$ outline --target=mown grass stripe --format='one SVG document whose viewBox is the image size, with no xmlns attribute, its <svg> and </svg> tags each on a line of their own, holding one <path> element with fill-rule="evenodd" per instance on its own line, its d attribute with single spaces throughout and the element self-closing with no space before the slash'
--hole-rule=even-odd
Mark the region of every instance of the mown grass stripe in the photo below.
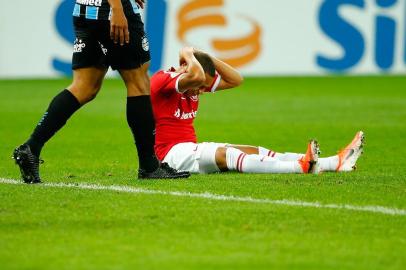
<svg viewBox="0 0 406 270">
<path fill-rule="evenodd" d="M 289 206 L 327 209 L 348 210 L 360 212 L 366 212 L 397 216 L 406 216 L 406 209 L 392 208 L 381 206 L 372 205 L 360 206 L 348 204 L 325 204 L 317 202 L 310 202 L 294 200 L 277 200 L 246 197 L 241 197 L 230 195 L 223 195 L 206 192 L 207 193 L 194 193 L 182 191 L 168 191 L 145 189 L 128 186 L 108 185 L 110 186 L 84 183 L 42 183 L 41 186 L 57 188 L 75 188 L 89 190 L 102 190 L 122 192 L 126 193 L 149 194 L 165 195 L 172 196 L 196 198 L 201 198 L 210 200 L 223 201 L 245 202 L 250 203 L 268 204 Z M 12 179 L 8 179 L 0 178 L 0 183 L 5 184 L 23 185 L 25 183 Z"/>
</svg>

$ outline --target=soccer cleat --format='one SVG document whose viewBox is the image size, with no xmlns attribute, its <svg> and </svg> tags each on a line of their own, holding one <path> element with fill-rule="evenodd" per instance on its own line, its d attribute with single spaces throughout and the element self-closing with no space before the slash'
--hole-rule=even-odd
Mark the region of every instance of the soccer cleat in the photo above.
<svg viewBox="0 0 406 270">
<path fill-rule="evenodd" d="M 190 177 L 190 173 L 185 171 L 178 171 L 172 168 L 166 163 L 161 163 L 159 167 L 154 171 L 149 173 L 141 169 L 139 169 L 138 174 L 138 179 L 173 179 L 186 178 Z"/>
<path fill-rule="evenodd" d="M 302 158 L 298 160 L 299 163 L 302 169 L 303 173 L 318 173 L 319 169 L 317 165 L 318 158 L 320 151 L 318 142 L 315 140 L 310 140 L 306 153 Z"/>
<path fill-rule="evenodd" d="M 360 132 L 357 132 L 354 138 L 350 144 L 346 146 L 343 150 L 339 151 L 338 155 L 339 159 L 338 165 L 336 169 L 337 172 L 343 172 L 354 171 L 356 168 L 356 162 L 363 152 L 363 148 L 365 140 L 365 136 L 363 132 L 359 131 Z"/>
<path fill-rule="evenodd" d="M 29 184 L 42 183 L 39 175 L 39 164 L 44 162 L 41 160 L 32 153 L 30 148 L 27 144 L 23 144 L 16 148 L 13 153 L 13 158 L 20 169 L 22 179 L 25 183 Z"/>
</svg>

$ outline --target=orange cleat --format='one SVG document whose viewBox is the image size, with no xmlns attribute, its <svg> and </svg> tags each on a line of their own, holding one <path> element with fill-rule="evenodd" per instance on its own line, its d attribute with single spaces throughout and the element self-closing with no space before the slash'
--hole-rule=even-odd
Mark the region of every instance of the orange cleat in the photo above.
<svg viewBox="0 0 406 270">
<path fill-rule="evenodd" d="M 343 172 L 354 171 L 356 168 L 356 162 L 363 152 L 363 148 L 365 139 L 364 133 L 362 131 L 358 131 L 360 132 L 357 132 L 354 138 L 351 143 L 338 153 L 339 161 L 338 165 L 336 169 L 337 172 Z"/>
<path fill-rule="evenodd" d="M 319 171 L 317 162 L 320 151 L 319 149 L 319 145 L 316 140 L 310 140 L 306 153 L 302 158 L 298 160 L 299 163 L 302 169 L 303 173 L 318 173 Z"/>
</svg>

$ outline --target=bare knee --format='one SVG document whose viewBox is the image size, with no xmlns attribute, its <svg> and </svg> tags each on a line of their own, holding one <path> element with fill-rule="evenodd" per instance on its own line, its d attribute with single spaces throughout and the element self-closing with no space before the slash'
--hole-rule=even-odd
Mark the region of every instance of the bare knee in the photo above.
<svg viewBox="0 0 406 270">
<path fill-rule="evenodd" d="M 220 147 L 216 149 L 215 157 L 216 163 L 218 167 L 221 171 L 227 171 L 228 169 L 227 165 L 226 154 L 227 148 L 225 147 Z"/>
<path fill-rule="evenodd" d="M 91 67 L 92 68 L 86 68 L 74 70 L 73 83 L 67 88 L 78 100 L 80 104 L 84 104 L 92 100 L 96 97 L 98 93 L 101 88 L 104 77 L 107 70 L 108 69 Z"/>
<path fill-rule="evenodd" d="M 76 97 L 80 104 L 85 104 L 89 102 L 95 98 L 101 88 L 101 83 L 92 85 L 86 84 L 76 84 L 74 83 L 67 89 Z"/>
<path fill-rule="evenodd" d="M 148 70 L 149 64 L 145 64 L 139 68 L 130 70 L 119 70 L 120 74 L 123 79 L 127 89 L 127 95 L 129 96 L 133 96 L 150 95 L 150 82 L 148 74 Z"/>
</svg>

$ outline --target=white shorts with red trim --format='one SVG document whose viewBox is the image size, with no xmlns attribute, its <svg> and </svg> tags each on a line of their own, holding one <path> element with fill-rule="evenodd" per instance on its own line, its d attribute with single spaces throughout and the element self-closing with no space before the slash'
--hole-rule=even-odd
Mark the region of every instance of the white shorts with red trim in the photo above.
<svg viewBox="0 0 406 270">
<path fill-rule="evenodd" d="M 228 144 L 222 143 L 205 142 L 201 143 L 181 143 L 174 145 L 165 157 L 163 161 L 169 164 L 173 168 L 177 170 L 185 171 L 189 171 L 191 173 L 197 173 L 204 174 L 220 172 L 215 160 L 215 155 L 217 148 L 224 147 Z"/>
</svg>

